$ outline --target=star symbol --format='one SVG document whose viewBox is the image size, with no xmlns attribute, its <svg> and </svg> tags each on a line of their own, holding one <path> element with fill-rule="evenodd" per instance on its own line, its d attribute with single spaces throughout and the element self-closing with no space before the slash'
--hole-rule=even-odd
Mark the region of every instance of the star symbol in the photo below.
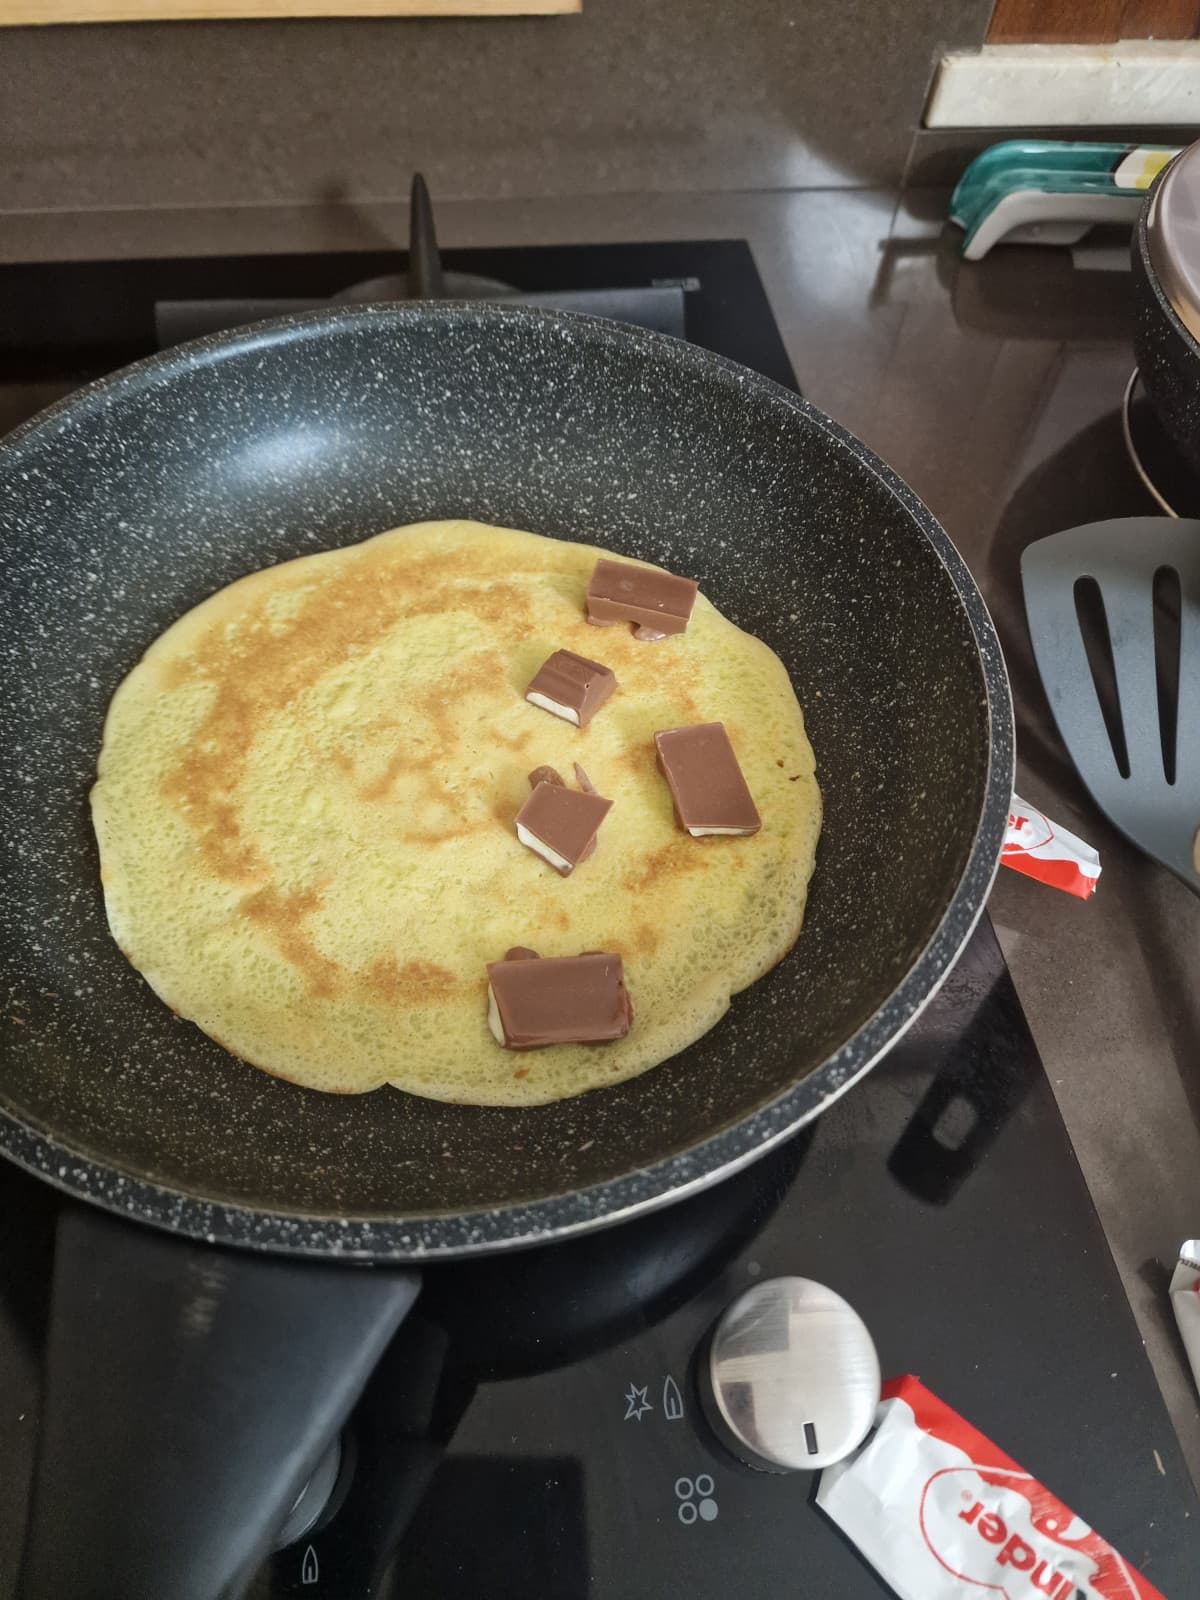
<svg viewBox="0 0 1200 1600">
<path fill-rule="evenodd" d="M 647 1397 L 648 1386 L 639 1387 L 631 1383 L 628 1392 L 624 1397 L 627 1404 L 624 1420 L 635 1420 L 640 1421 L 643 1414 L 653 1409 Z"/>
</svg>

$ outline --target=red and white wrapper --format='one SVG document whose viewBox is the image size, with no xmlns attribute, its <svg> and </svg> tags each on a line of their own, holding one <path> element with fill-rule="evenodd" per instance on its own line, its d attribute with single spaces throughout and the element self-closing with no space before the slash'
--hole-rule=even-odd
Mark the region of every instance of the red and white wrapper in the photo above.
<svg viewBox="0 0 1200 1600">
<path fill-rule="evenodd" d="M 1001 864 L 1083 899 L 1088 898 L 1095 890 L 1101 869 L 1098 853 L 1077 836 L 1045 816 L 1014 793 L 1001 855 Z"/>
<path fill-rule="evenodd" d="M 817 1502 L 903 1600 L 961 1600 L 973 1594 L 984 1600 L 1164 1600 L 1109 1544 L 1027 1473 L 911 1375 L 885 1384 L 873 1434 L 855 1455 L 823 1472 Z"/>
<path fill-rule="evenodd" d="M 1200 1239 L 1186 1241 L 1180 1248 L 1179 1258 L 1170 1283 L 1170 1296 L 1196 1384 L 1200 1389 Z"/>
</svg>

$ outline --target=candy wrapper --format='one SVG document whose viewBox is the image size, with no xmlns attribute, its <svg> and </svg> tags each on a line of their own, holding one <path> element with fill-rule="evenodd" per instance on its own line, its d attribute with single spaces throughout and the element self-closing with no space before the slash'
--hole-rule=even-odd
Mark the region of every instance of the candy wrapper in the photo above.
<svg viewBox="0 0 1200 1600">
<path fill-rule="evenodd" d="M 978 1431 L 910 1376 L 885 1384 L 873 1434 L 855 1455 L 823 1472 L 817 1502 L 903 1600 L 960 1600 L 969 1594 L 1005 1600 L 1164 1600 L 1161 1595 L 1097 1534 Z"/>
<path fill-rule="evenodd" d="M 1071 832 L 1049 819 L 1014 793 L 1000 860 L 1002 864 L 1085 900 L 1094 892 L 1101 870 L 1098 853 Z"/>
<path fill-rule="evenodd" d="M 1179 1258 L 1170 1283 L 1170 1296 L 1196 1384 L 1200 1389 L 1200 1239 L 1186 1241 L 1181 1247 Z"/>
</svg>

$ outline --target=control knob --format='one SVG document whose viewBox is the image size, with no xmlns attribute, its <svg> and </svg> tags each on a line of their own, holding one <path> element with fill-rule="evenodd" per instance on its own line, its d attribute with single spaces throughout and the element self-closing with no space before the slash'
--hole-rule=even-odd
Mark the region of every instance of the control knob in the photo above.
<svg viewBox="0 0 1200 1600">
<path fill-rule="evenodd" d="M 798 1277 L 779 1277 L 755 1284 L 729 1306 L 715 1327 L 700 1366 L 700 1392 L 705 1414 L 718 1437 L 740 1460 L 761 1471 L 784 1472 L 822 1468 L 849 1455 L 870 1431 L 880 1397 L 880 1367 L 874 1344 L 863 1321 L 845 1299 L 821 1283 Z"/>
</svg>

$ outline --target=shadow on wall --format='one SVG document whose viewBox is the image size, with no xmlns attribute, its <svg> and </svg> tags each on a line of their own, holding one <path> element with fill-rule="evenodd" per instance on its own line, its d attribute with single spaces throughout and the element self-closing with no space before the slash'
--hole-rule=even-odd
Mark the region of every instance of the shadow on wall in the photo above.
<svg viewBox="0 0 1200 1600">
<path fill-rule="evenodd" d="M 582 16 L 550 18 L 153 23 L 12 30 L 7 35 L 0 209 L 130 208 L 241 203 L 312 203 L 336 184 L 353 200 L 402 199 L 413 168 L 424 170 L 438 199 L 747 190 L 826 185 L 878 185 L 898 181 L 935 59 L 944 48 L 978 43 L 987 25 L 991 0 L 737 0 L 585 1 Z"/>
</svg>

